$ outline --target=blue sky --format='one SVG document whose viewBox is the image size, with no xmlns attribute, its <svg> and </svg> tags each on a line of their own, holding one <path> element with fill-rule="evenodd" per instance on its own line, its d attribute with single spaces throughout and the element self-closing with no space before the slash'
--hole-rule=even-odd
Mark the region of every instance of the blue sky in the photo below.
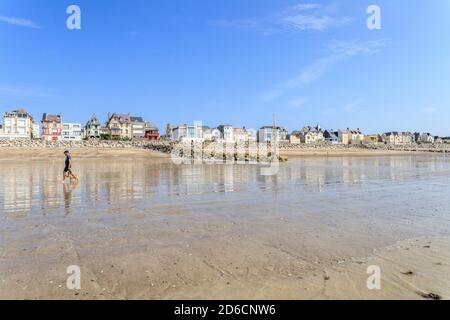
<svg viewBox="0 0 450 320">
<path fill-rule="evenodd" d="M 39 120 L 43 113 L 62 113 L 64 122 L 85 122 L 94 111 L 105 122 L 108 111 L 139 115 L 163 128 L 166 123 L 192 123 L 198 119 L 213 127 L 223 122 L 254 129 L 272 123 L 272 114 L 276 113 L 280 124 L 291 130 L 317 123 L 326 128 L 360 127 L 367 133 L 395 130 L 428 131 L 441 135 L 450 135 L 450 0 L 316 1 L 252 0 L 130 0 L 87 0 L 75 1 L 53 0 L 0 0 L 0 112 L 23 106 Z M 66 27 L 66 8 L 72 4 L 80 5 L 82 12 L 82 30 L 69 31 Z M 382 12 L 382 30 L 368 30 L 366 8 L 372 4 L 380 5 Z"/>
</svg>

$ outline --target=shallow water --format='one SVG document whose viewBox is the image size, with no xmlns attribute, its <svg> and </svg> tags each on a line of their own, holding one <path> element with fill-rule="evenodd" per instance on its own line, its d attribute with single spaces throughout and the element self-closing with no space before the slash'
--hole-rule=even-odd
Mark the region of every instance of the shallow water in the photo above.
<svg viewBox="0 0 450 320">
<path fill-rule="evenodd" d="M 233 205 L 238 202 L 264 215 L 268 205 L 284 207 L 281 214 L 288 216 L 297 216 L 310 212 L 330 213 L 359 211 L 359 215 L 372 210 L 383 216 L 392 211 L 398 213 L 390 219 L 398 219 L 401 214 L 425 218 L 445 213 L 444 209 L 450 202 L 450 158 L 443 156 L 391 156 L 393 157 L 315 158 L 296 159 L 282 165 L 276 176 L 261 176 L 259 166 L 245 165 L 175 165 L 163 160 L 145 160 L 83 159 L 75 162 L 74 170 L 80 177 L 80 183 L 61 183 L 61 163 L 53 161 L 32 161 L 0 162 L 0 216 L 3 226 L 19 221 L 24 222 L 34 219 L 56 222 L 71 215 L 80 217 L 91 214 L 111 214 L 120 210 L 124 217 L 134 210 L 152 214 L 162 214 L 160 206 L 181 205 L 196 209 L 209 201 L 212 212 L 219 203 Z M 189 214 L 202 215 L 202 211 L 190 210 Z M 220 215 L 225 212 L 215 212 Z"/>
<path fill-rule="evenodd" d="M 310 158 L 294 159 L 282 164 L 276 176 L 261 176 L 259 167 L 248 165 L 189 165 L 177 166 L 166 160 L 74 159 L 74 170 L 80 177 L 79 184 L 61 183 L 62 162 L 46 161 L 0 161 L 0 262 L 5 270 L 26 270 L 28 264 L 43 266 L 76 253 L 76 260 L 97 259 L 100 264 L 109 256 L 117 256 L 150 250 L 167 256 L 164 261 L 171 263 L 186 252 L 211 260 L 207 265 L 225 266 L 231 263 L 245 264 L 248 272 L 261 266 L 275 265 L 278 274 L 290 274 L 312 263 L 331 263 L 348 257 L 365 256 L 374 249 L 384 247 L 401 240 L 425 236 L 446 236 L 450 234 L 450 159 L 444 156 L 415 156 Z M 155 274 L 162 270 L 155 266 Z"/>
</svg>

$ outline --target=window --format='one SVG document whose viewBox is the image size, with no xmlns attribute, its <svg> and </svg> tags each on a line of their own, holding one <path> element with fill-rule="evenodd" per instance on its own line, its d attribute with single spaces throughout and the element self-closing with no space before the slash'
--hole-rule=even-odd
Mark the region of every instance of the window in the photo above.
<svg viewBox="0 0 450 320">
<path fill-rule="evenodd" d="M 195 137 L 195 128 L 190 127 L 189 129 L 188 127 L 188 137 L 191 138 Z"/>
</svg>

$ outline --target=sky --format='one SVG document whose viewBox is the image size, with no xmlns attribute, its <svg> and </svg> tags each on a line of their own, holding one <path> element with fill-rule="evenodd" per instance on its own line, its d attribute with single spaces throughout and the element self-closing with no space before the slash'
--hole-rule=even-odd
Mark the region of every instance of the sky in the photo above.
<svg viewBox="0 0 450 320">
<path fill-rule="evenodd" d="M 277 115 L 278 124 L 291 131 L 318 124 L 327 129 L 361 128 L 366 134 L 393 131 L 417 131 L 450 137 L 450 0 L 357 0 L 322 1 L 260 0 L 72 0 L 0 0 L 0 113 L 22 107 L 40 120 L 43 113 L 62 113 L 64 122 L 86 122 L 94 112 L 105 123 L 108 112 L 130 113 L 158 125 L 163 131 L 167 123 L 193 123 L 198 120 L 211 127 L 226 123 L 237 127 L 256 128 L 272 124 L 273 114 Z M 81 7 L 81 30 L 69 30 L 66 25 L 68 6 L 73 4 Z M 367 29 L 367 7 L 374 4 L 381 8 L 381 30 Z"/>
</svg>

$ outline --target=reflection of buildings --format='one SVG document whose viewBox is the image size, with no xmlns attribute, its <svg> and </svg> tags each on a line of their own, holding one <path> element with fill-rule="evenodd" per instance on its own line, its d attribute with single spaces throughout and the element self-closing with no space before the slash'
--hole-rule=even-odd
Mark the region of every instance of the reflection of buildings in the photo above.
<svg viewBox="0 0 450 320">
<path fill-rule="evenodd" d="M 36 179 L 32 175 L 30 166 L 20 166 L 20 169 L 15 166 L 2 165 L 2 168 L 0 172 L 1 181 L 0 186 L 0 193 L 2 197 L 3 208 L 6 213 L 27 213 L 31 210 L 33 198 L 36 190 L 33 187 L 33 183 Z"/>
<path fill-rule="evenodd" d="M 449 165 L 439 157 L 424 159 L 420 157 L 353 157 L 331 158 L 309 158 L 294 160 L 282 165 L 277 176 L 262 176 L 259 165 L 216 164 L 184 165 L 178 166 L 166 161 L 126 160 L 75 160 L 75 172 L 81 176 L 79 187 L 68 184 L 62 184 L 62 162 L 27 162 L 21 163 L 5 162 L 0 165 L 0 213 L 11 215 L 28 215 L 31 211 L 46 215 L 57 215 L 74 211 L 81 214 L 87 208 L 91 212 L 111 213 L 116 208 L 123 209 L 124 214 L 136 207 L 144 210 L 154 208 L 156 203 L 166 203 L 177 196 L 205 195 L 194 199 L 213 200 L 212 193 L 235 192 L 238 198 L 246 203 L 262 196 L 261 192 L 274 192 L 290 200 L 302 194 L 326 192 L 350 198 L 358 195 L 355 191 L 363 184 L 364 192 L 377 189 L 387 182 L 405 181 L 425 177 L 436 171 L 448 170 Z"/>
<path fill-rule="evenodd" d="M 133 162 L 125 161 L 116 161 L 105 164 L 96 163 L 96 168 L 92 170 L 94 181 L 91 182 L 95 185 L 100 180 L 104 187 L 102 188 L 108 202 L 109 203 L 143 199 L 145 190 L 143 180 L 145 178 L 144 173 L 144 166 L 137 166 L 133 165 Z"/>
<path fill-rule="evenodd" d="M 200 194 L 214 192 L 231 192 L 236 191 L 236 184 L 244 185 L 249 179 L 245 173 L 250 169 L 256 172 L 256 166 L 245 166 L 223 164 L 203 165 L 185 165 L 177 166 L 169 164 L 162 167 L 162 173 L 168 194 L 187 195 Z"/>
<path fill-rule="evenodd" d="M 40 186 L 40 205 L 42 205 L 43 213 L 46 214 L 52 209 L 61 207 L 63 200 L 61 197 L 62 179 L 62 173 L 63 167 L 55 163 L 50 164 L 42 163 L 38 168 L 34 168 L 34 170 L 38 170 L 42 178 Z"/>
</svg>

